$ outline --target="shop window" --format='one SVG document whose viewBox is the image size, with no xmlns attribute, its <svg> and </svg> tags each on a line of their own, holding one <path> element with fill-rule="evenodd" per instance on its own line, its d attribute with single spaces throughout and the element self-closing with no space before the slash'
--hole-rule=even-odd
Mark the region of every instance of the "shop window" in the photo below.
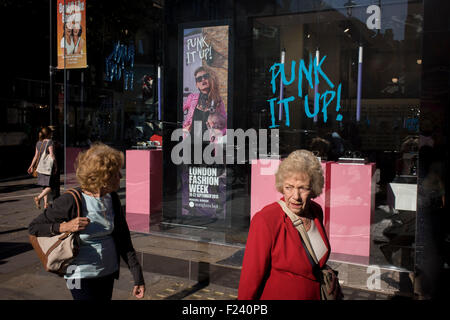
<svg viewBox="0 0 450 320">
<path fill-rule="evenodd" d="M 61 114 L 62 119 L 66 118 L 66 182 L 69 186 L 76 183 L 73 164 L 78 153 L 97 140 L 123 151 L 146 147 L 154 135 L 160 135 L 161 125 L 161 118 L 158 114 L 158 67 L 161 63 L 160 55 L 162 48 L 161 39 L 162 7 L 154 7 L 151 2 L 140 1 L 122 5 L 104 7 L 102 3 L 86 2 L 86 28 L 85 33 L 87 56 L 87 64 L 81 68 L 69 69 L 57 73 L 57 81 L 61 82 L 56 108 L 65 112 Z M 120 193 L 125 206 L 126 168 L 123 168 Z"/>
<path fill-rule="evenodd" d="M 380 15 L 381 24 L 372 21 L 366 5 L 349 9 L 326 0 L 327 6 L 323 11 L 258 18 L 254 18 L 250 72 L 252 85 L 248 97 L 257 116 L 252 118 L 254 128 L 275 124 L 280 126 L 280 152 L 283 157 L 297 149 L 304 148 L 316 152 L 323 162 L 331 163 L 329 199 L 330 220 L 329 231 L 332 244 L 336 249 L 331 259 L 355 263 L 391 265 L 409 270 L 413 270 L 417 195 L 417 170 L 420 145 L 426 140 L 419 128 L 421 63 L 422 5 L 404 3 L 383 5 Z M 269 68 L 281 61 L 282 50 L 285 55 L 284 69 L 287 81 L 295 79 L 291 84 L 280 86 L 281 76 L 275 77 L 274 93 L 271 81 L 274 77 Z M 295 97 L 289 104 L 289 124 L 285 111 L 277 106 L 272 113 L 268 101 L 272 98 L 280 98 Z M 320 65 L 318 84 L 314 83 L 315 75 L 312 71 L 312 86 L 307 79 L 307 67 L 317 61 Z M 353 167 L 358 169 L 368 165 L 368 179 L 362 177 L 362 171 L 355 170 L 353 178 L 349 175 Z M 366 183 L 365 194 L 352 195 L 352 188 L 361 188 L 360 183 Z M 342 212 L 338 207 L 345 198 L 348 213 Z M 356 220 L 365 214 L 367 218 L 354 225 L 351 221 L 352 214 Z M 337 179 L 349 179 L 354 182 L 342 181 L 347 187 L 336 185 Z M 364 246 L 364 250 L 357 250 L 357 246 Z M 292 61 L 297 64 L 291 69 Z M 301 62 L 306 68 L 302 71 Z"/>
</svg>

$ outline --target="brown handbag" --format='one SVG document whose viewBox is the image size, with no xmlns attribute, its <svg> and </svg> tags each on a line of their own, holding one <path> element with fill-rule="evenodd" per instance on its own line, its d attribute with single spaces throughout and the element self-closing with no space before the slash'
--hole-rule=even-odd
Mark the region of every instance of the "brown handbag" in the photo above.
<svg viewBox="0 0 450 320">
<path fill-rule="evenodd" d="M 342 300 L 344 296 L 337 277 L 338 273 L 337 271 L 326 265 L 324 265 L 328 268 L 321 268 L 318 276 L 321 286 L 321 300 Z M 294 226 L 299 232 L 302 243 L 304 246 L 309 260 L 314 269 L 318 267 L 319 263 L 314 251 L 312 248 L 308 235 L 303 225 L 303 221 L 291 211 L 283 201 L 279 200 L 278 202 L 283 210 L 291 220 Z M 336 279 L 336 286 L 335 290 L 336 294 L 334 295 L 328 293 L 333 284 L 332 276 L 331 272 L 335 273 Z"/>
<path fill-rule="evenodd" d="M 80 241 L 78 232 L 67 232 L 59 235 L 44 237 L 37 237 L 33 235 L 29 235 L 29 240 L 43 265 L 45 270 L 62 276 L 66 273 L 66 269 L 77 255 L 79 251 Z M 65 192 L 70 193 L 75 199 L 77 210 L 77 217 L 81 217 L 81 196 L 78 190 L 70 189 Z"/>
</svg>

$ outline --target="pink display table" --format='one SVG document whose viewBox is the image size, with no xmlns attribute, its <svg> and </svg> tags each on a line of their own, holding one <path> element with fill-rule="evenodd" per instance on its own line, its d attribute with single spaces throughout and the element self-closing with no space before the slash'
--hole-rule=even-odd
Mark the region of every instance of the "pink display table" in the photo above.
<svg viewBox="0 0 450 320">
<path fill-rule="evenodd" d="M 329 198 L 330 206 L 330 242 L 332 250 L 332 255 L 331 259 L 357 263 L 369 264 L 370 251 L 370 231 L 371 219 L 375 206 L 375 164 L 347 164 L 331 163 L 330 168 L 330 194 Z"/>
<path fill-rule="evenodd" d="M 86 149 L 86 148 L 71 147 L 67 147 L 66 150 L 66 173 L 75 173 L 75 169 L 74 167 L 76 158 L 80 152 Z"/>
<path fill-rule="evenodd" d="M 265 206 L 279 200 L 283 195 L 277 191 L 275 187 L 275 174 L 281 161 L 278 159 L 259 159 L 257 160 L 252 160 L 251 167 L 251 218 L 253 218 L 254 214 L 259 211 Z M 332 162 L 322 162 L 322 169 L 323 167 L 325 181 L 323 194 L 313 200 L 322 207 L 324 214 L 324 223 L 327 234 L 329 232 L 330 212 L 328 196 L 329 196 L 329 169 Z"/>
<path fill-rule="evenodd" d="M 318 197 L 312 200 L 321 206 L 323 211 L 324 217 L 323 222 L 327 235 L 331 234 L 330 233 L 330 180 L 331 182 L 330 175 L 330 170 L 332 162 L 321 162 L 323 171 L 324 179 L 324 188 L 322 194 Z"/>
<path fill-rule="evenodd" d="M 254 214 L 261 210 L 265 206 L 279 200 L 283 196 L 275 189 L 275 174 L 281 161 L 278 159 L 259 159 L 257 160 L 252 160 L 251 165 L 251 214 L 250 218 L 253 218 Z"/>
<path fill-rule="evenodd" d="M 313 200 L 322 207 L 324 214 L 324 226 L 329 237 L 332 250 L 331 259 L 357 263 L 368 264 L 370 253 L 370 231 L 371 219 L 375 206 L 375 164 L 341 164 L 333 162 L 322 162 L 325 181 L 323 193 Z M 277 159 L 260 159 L 251 161 L 251 218 L 265 206 L 278 200 L 283 196 L 275 188 L 275 174 L 281 161 Z"/>
<path fill-rule="evenodd" d="M 130 230 L 141 232 L 149 232 L 151 217 L 157 216 L 161 217 L 162 199 L 162 150 L 126 150 L 126 217 Z"/>
<path fill-rule="evenodd" d="M 74 167 L 76 159 L 79 153 L 87 149 L 88 148 L 71 147 L 67 147 L 65 152 L 66 166 L 66 170 L 65 174 L 66 178 L 65 183 L 65 187 L 78 185 L 78 183 L 75 176 L 75 169 Z"/>
</svg>

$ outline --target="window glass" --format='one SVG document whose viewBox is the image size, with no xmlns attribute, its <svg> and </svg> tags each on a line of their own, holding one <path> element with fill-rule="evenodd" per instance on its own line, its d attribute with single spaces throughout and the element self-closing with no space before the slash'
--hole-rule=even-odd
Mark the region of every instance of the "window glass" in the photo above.
<svg viewBox="0 0 450 320">
<path fill-rule="evenodd" d="M 413 270 L 418 164 L 421 66 L 422 8 L 420 4 L 396 3 L 368 8 L 371 4 L 345 7 L 337 1 L 325 1 L 325 10 L 253 19 L 253 46 L 250 73 L 252 86 L 248 96 L 257 115 L 251 119 L 255 127 L 280 126 L 280 152 L 282 157 L 299 148 L 311 150 L 321 157 L 327 180 L 325 194 L 316 200 L 322 203 L 333 252 L 331 259 L 366 264 L 390 265 Z M 284 53 L 286 82 L 281 88 L 281 75 L 274 77 L 269 69 L 280 61 Z M 276 98 L 275 102 L 292 97 L 287 110 L 276 105 L 272 113 L 268 100 Z M 308 68 L 312 63 L 312 71 L 308 82 Z"/>
<path fill-rule="evenodd" d="M 160 31 L 162 27 L 162 8 L 149 5 L 144 1 L 106 6 L 100 3 L 87 1 L 86 13 L 87 67 L 80 69 L 67 69 L 58 73 L 60 99 L 56 102 L 61 124 L 65 121 L 66 139 L 66 182 L 69 186 L 76 183 L 73 166 L 77 154 L 94 142 L 99 141 L 119 149 L 126 154 L 126 150 L 148 149 L 151 140 L 161 140 L 161 126 L 158 99 L 158 67 L 161 63 L 162 37 Z M 122 173 L 121 193 L 125 204 L 126 165 Z"/>
</svg>

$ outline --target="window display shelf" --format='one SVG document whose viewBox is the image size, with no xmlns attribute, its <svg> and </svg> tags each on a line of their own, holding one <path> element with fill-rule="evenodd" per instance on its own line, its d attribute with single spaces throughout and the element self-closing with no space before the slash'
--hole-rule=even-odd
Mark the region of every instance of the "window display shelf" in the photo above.
<svg viewBox="0 0 450 320">
<path fill-rule="evenodd" d="M 417 184 L 405 183 L 389 183 L 387 196 L 387 200 L 390 207 L 397 210 L 416 211 L 417 209 Z"/>
<path fill-rule="evenodd" d="M 149 232 L 150 226 L 150 222 L 155 220 L 154 216 L 161 216 L 162 192 L 162 150 L 126 150 L 126 217 L 130 230 L 141 232 Z"/>
<path fill-rule="evenodd" d="M 324 226 L 329 237 L 333 255 L 340 255 L 350 262 L 358 261 L 360 263 L 368 264 L 370 255 L 370 227 L 375 205 L 375 171 L 376 167 L 374 163 L 362 164 L 327 162 L 322 162 L 325 181 L 323 193 L 313 200 L 322 207 L 324 215 Z M 252 161 L 251 184 L 251 218 L 265 206 L 278 200 L 283 196 L 275 188 L 275 176 L 280 160 L 259 159 Z"/>
</svg>

